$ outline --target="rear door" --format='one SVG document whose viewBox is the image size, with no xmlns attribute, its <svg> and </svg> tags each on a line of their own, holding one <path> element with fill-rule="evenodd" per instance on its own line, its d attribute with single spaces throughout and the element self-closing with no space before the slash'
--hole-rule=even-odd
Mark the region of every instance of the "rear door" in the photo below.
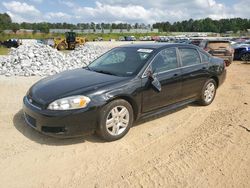
<svg viewBox="0 0 250 188">
<path fill-rule="evenodd" d="M 209 76 L 208 69 L 208 63 L 201 60 L 201 56 L 198 50 L 194 48 L 190 47 L 180 47 L 178 48 L 182 69 L 181 67 L 182 79 L 182 100 L 189 99 L 189 98 L 198 97 L 200 94 L 203 86 Z"/>
<path fill-rule="evenodd" d="M 144 89 L 142 96 L 142 112 L 146 112 L 172 104 L 179 100 L 181 96 L 181 71 L 180 69 L 176 51 L 176 48 L 166 48 L 157 54 L 151 64 L 152 70 L 153 68 L 154 73 L 161 84 L 161 91 L 156 91 L 151 85 L 148 77 L 144 77 L 142 80 L 142 84 Z"/>
</svg>

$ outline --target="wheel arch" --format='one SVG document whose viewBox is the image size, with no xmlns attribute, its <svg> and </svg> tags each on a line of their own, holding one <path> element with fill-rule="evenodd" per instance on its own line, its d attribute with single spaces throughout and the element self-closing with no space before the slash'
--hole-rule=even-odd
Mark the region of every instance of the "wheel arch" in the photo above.
<svg viewBox="0 0 250 188">
<path fill-rule="evenodd" d="M 134 119 L 135 121 L 138 117 L 139 113 L 139 107 L 138 105 L 132 97 L 124 95 L 118 95 L 120 96 L 116 96 L 108 100 L 107 103 L 111 103 L 110 102 L 115 100 L 122 99 L 128 102 L 131 106 L 133 110 Z"/>
<path fill-rule="evenodd" d="M 219 85 L 219 80 L 217 76 L 213 76 L 209 78 L 212 79 L 216 82 L 216 87 L 220 86 Z"/>
</svg>

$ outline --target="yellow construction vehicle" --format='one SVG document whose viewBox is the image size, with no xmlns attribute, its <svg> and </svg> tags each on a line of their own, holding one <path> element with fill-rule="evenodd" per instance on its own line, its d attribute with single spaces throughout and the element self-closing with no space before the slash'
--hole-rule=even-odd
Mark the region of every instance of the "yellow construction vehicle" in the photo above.
<svg viewBox="0 0 250 188">
<path fill-rule="evenodd" d="M 65 37 L 61 38 L 60 37 L 54 38 L 54 48 L 55 48 L 59 50 L 74 50 L 76 46 L 83 45 L 86 43 L 86 38 L 84 37 L 77 37 L 75 32 L 66 32 L 65 35 Z"/>
</svg>

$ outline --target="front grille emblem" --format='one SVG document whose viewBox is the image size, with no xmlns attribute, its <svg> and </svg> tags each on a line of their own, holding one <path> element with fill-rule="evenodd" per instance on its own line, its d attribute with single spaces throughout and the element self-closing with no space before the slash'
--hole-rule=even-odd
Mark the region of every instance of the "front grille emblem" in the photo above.
<svg viewBox="0 0 250 188">
<path fill-rule="evenodd" d="M 29 99 L 29 102 L 32 103 L 32 99 Z"/>
</svg>

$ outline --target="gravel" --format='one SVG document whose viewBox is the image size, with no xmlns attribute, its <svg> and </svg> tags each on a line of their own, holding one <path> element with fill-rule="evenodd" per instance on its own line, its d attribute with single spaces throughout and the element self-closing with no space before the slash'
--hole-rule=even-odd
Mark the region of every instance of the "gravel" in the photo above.
<svg viewBox="0 0 250 188">
<path fill-rule="evenodd" d="M 55 74 L 63 71 L 77 68 L 86 66 L 92 61 L 110 49 L 111 48 L 105 47 L 101 47 L 96 45 L 90 44 L 86 44 L 77 48 L 73 51 L 67 54 L 58 51 L 47 45 L 36 43 L 27 43 L 22 45 L 17 48 L 12 48 L 8 56 L 0 56 L 0 75 L 11 76 L 46 76 Z"/>
</svg>

